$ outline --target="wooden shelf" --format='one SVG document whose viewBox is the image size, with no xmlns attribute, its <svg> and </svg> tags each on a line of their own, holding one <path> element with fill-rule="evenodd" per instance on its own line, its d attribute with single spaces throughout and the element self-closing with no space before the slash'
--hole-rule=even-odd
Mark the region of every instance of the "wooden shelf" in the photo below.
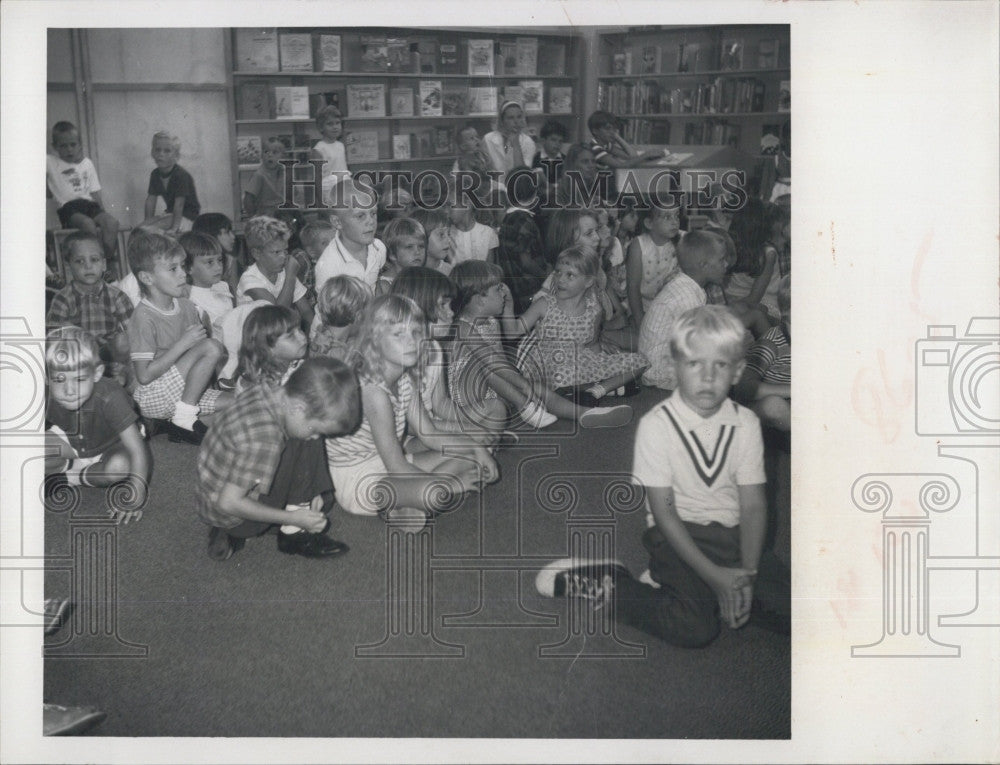
<svg viewBox="0 0 1000 765">
<path fill-rule="evenodd" d="M 515 80 L 577 80 L 576 75 L 513 75 L 509 74 L 497 75 L 443 74 L 425 74 L 390 72 L 262 72 L 233 71 L 233 77 L 261 78 L 282 77 L 328 78 L 372 78 L 387 79 L 398 78 L 431 80 L 454 79 Z"/>
<path fill-rule="evenodd" d="M 344 117 L 342 121 L 346 124 L 351 123 L 397 121 L 442 121 L 467 120 L 471 121 L 482 120 L 496 120 L 496 114 L 491 114 L 473 115 L 415 116 L 411 116 L 359 117 Z M 266 124 L 285 124 L 289 125 L 309 123 L 315 122 L 314 118 L 308 117 L 290 119 L 237 119 L 233 122 L 237 125 Z M 556 114 L 545 112 L 525 115 L 526 120 L 537 118 L 561 117 L 571 119 L 576 116 L 571 113 Z"/>
<path fill-rule="evenodd" d="M 697 119 L 759 117 L 772 117 L 791 116 L 791 112 L 787 111 L 782 112 L 775 111 L 771 112 L 746 112 L 724 113 L 655 113 L 651 114 L 629 113 L 617 115 L 622 118 L 663 119 Z"/>
<path fill-rule="evenodd" d="M 669 72 L 638 74 L 617 74 L 599 75 L 598 80 L 654 80 L 680 78 L 715 77 L 721 76 L 738 77 L 753 75 L 757 76 L 764 75 L 775 75 L 790 74 L 790 68 L 769 68 L 767 69 L 718 70 L 709 70 L 694 72 Z"/>
</svg>

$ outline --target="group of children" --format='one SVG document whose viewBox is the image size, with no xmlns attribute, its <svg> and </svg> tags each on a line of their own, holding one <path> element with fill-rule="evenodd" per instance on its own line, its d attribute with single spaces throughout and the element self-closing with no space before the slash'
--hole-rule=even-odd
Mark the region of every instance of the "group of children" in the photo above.
<svg viewBox="0 0 1000 765">
<path fill-rule="evenodd" d="M 615 168 L 638 166 L 663 154 L 637 152 L 616 134 L 614 116 L 598 112 L 588 121 L 594 140 L 562 152 L 566 132 L 557 122 L 545 125 L 540 152 L 526 133 L 520 104 L 501 105 L 497 130 L 480 141 L 474 126 L 460 127 L 457 169 L 537 172 L 542 199 L 509 201 L 481 214 L 455 187 L 437 210 L 421 204 L 421 189 L 387 188 L 377 197 L 353 181 L 342 152 L 340 113 L 330 106 L 318 114 L 324 195 L 338 200 L 328 215 L 278 220 L 280 149 L 270 144 L 245 198 L 244 250 L 250 262 L 241 264 L 232 222 L 218 212 L 201 215 L 192 178 L 177 163 L 179 144 L 168 133 L 156 133 L 144 225 L 132 232 L 126 249 L 131 272 L 115 286 L 105 280 L 107 261 L 117 247 L 117 224 L 101 205 L 96 172 L 80 150 L 78 133 L 68 122 L 55 125 L 48 179 L 63 225 L 79 229 L 64 242 L 69 284 L 50 299 L 46 361 L 49 381 L 47 487 L 127 485 L 135 501 L 110 510 L 123 521 L 141 516 L 153 464 L 146 440 L 161 429 L 173 440 L 198 444 L 196 495 L 199 515 L 209 527 L 208 555 L 225 561 L 250 537 L 274 530 L 282 553 L 334 557 L 348 548 L 325 533 L 331 508 L 419 525 L 499 478 L 495 451 L 513 437 L 510 422 L 541 429 L 563 418 L 586 429 L 625 426 L 634 413 L 621 399 L 645 383 L 675 392 L 639 423 L 633 472 L 650 505 L 650 576 L 636 581 L 616 562 L 559 561 L 539 574 L 540 592 L 587 597 L 601 604 L 616 590 L 625 621 L 681 645 L 704 645 L 718 632 L 718 617 L 735 628 L 746 622 L 764 569 L 762 444 L 758 420 L 786 432 L 790 429 L 789 206 L 753 201 L 731 216 L 717 205 L 702 228 L 683 233 L 681 210 L 658 204 L 619 208 L 601 199 L 544 210 L 543 200 L 573 199 L 573 188 Z M 166 200 L 167 215 L 155 217 L 157 197 Z"/>
</svg>

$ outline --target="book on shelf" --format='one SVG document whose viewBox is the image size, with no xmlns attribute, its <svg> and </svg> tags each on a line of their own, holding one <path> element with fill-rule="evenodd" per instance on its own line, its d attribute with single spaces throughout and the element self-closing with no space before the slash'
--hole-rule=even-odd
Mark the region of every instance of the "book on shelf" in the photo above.
<svg viewBox="0 0 1000 765">
<path fill-rule="evenodd" d="M 442 115 L 447 116 L 455 116 L 467 114 L 468 100 L 467 88 L 464 83 L 456 83 L 446 82 L 443 87 L 441 97 Z"/>
<path fill-rule="evenodd" d="M 426 39 L 416 41 L 416 55 L 414 63 L 414 70 L 421 74 L 432 74 L 436 73 L 438 64 L 437 58 L 438 54 L 438 44 L 436 39 Z"/>
<path fill-rule="evenodd" d="M 279 38 L 280 68 L 281 72 L 313 72 L 313 59 L 312 34 L 308 33 L 280 33 Z"/>
<path fill-rule="evenodd" d="M 460 73 L 458 45 L 453 43 L 441 43 L 439 46 L 439 58 L 440 72 L 447 74 L 456 74 Z"/>
<path fill-rule="evenodd" d="M 614 53 L 612 61 L 612 74 L 619 75 L 630 74 L 632 67 L 632 55 L 630 51 Z"/>
<path fill-rule="evenodd" d="M 739 127 L 722 121 L 708 120 L 689 122 L 685 125 L 684 145 L 722 145 L 734 146 L 738 145 L 740 132 Z"/>
<path fill-rule="evenodd" d="M 382 83 L 375 83 L 355 84 L 347 84 L 347 90 L 348 118 L 355 119 L 380 118 L 386 116 L 386 85 Z"/>
<path fill-rule="evenodd" d="M 543 81 L 539 80 L 523 80 L 519 83 L 522 93 L 521 102 L 525 114 L 539 114 L 544 112 L 544 94 Z"/>
<path fill-rule="evenodd" d="M 549 88 L 549 113 L 554 114 L 568 114 L 572 113 L 572 87 L 568 86 L 554 86 Z"/>
<path fill-rule="evenodd" d="M 777 68 L 778 64 L 778 57 L 780 42 L 778 39 L 769 39 L 761 39 L 758 45 L 758 54 L 757 65 L 759 69 L 770 69 Z"/>
<path fill-rule="evenodd" d="M 493 86 L 472 86 L 468 88 L 469 100 L 468 114 L 475 116 L 495 116 L 497 111 L 497 88 Z"/>
<path fill-rule="evenodd" d="M 721 50 L 719 69 L 723 71 L 738 71 L 743 69 L 744 49 L 744 40 L 735 38 L 728 38 L 723 40 Z"/>
<path fill-rule="evenodd" d="M 237 136 L 236 141 L 236 149 L 238 165 L 259 165 L 262 160 L 262 144 L 260 136 Z"/>
<path fill-rule="evenodd" d="M 378 148 L 378 132 L 373 130 L 356 130 L 348 133 L 344 139 L 346 158 L 349 165 L 360 163 L 375 161 L 379 159 Z"/>
<path fill-rule="evenodd" d="M 391 72 L 407 73 L 412 72 L 410 54 L 410 47 L 407 38 L 388 38 L 386 42 L 387 58 L 387 70 Z"/>
<path fill-rule="evenodd" d="M 396 117 L 410 117 L 414 116 L 414 92 L 412 88 L 406 87 L 402 88 L 391 88 L 389 92 L 390 106 L 390 115 Z"/>
<path fill-rule="evenodd" d="M 486 39 L 469 39 L 468 44 L 468 75 L 473 76 L 494 76 L 494 45 L 492 40 Z"/>
<path fill-rule="evenodd" d="M 678 44 L 677 72 L 681 73 L 692 72 L 698 72 L 701 68 L 702 48 L 699 43 L 690 43 L 686 42 Z"/>
<path fill-rule="evenodd" d="M 661 50 L 659 46 L 653 45 L 642 46 L 640 53 L 640 74 L 655 74 L 661 71 Z"/>
<path fill-rule="evenodd" d="M 518 74 L 517 67 L 517 42 L 508 40 L 502 40 L 498 42 L 496 58 L 495 62 L 497 75 L 514 75 Z"/>
<path fill-rule="evenodd" d="M 455 153 L 452 137 L 452 131 L 450 127 L 444 126 L 438 126 L 433 129 L 433 154 L 436 156 L 443 156 Z"/>
<path fill-rule="evenodd" d="M 275 86 L 275 119 L 309 119 L 309 95 L 307 86 Z"/>
<path fill-rule="evenodd" d="M 778 112 L 790 112 L 791 109 L 790 80 L 782 80 L 779 87 L 778 108 Z"/>
<path fill-rule="evenodd" d="M 319 35 L 319 69 L 323 72 L 339 72 L 342 70 L 341 45 L 341 35 L 325 34 Z"/>
<path fill-rule="evenodd" d="M 254 120 L 266 120 L 271 118 L 270 85 L 265 81 L 246 81 L 239 84 L 239 119 Z"/>
<path fill-rule="evenodd" d="M 516 42 L 517 68 L 516 74 L 523 76 L 536 76 L 537 69 L 538 47 L 539 46 L 538 39 L 534 37 L 517 37 Z"/>
<path fill-rule="evenodd" d="M 236 28 L 236 50 L 237 70 L 249 72 L 277 72 L 279 60 L 278 51 L 278 36 L 275 28 Z"/>
<path fill-rule="evenodd" d="M 339 91 L 326 91 L 310 93 L 309 98 L 309 112 L 311 117 L 315 117 L 319 110 L 327 106 L 332 106 L 339 109 L 341 102 L 341 96 Z"/>
<path fill-rule="evenodd" d="M 420 80 L 419 85 L 420 111 L 420 116 L 442 116 L 442 86 L 441 81 L 428 81 Z"/>
<path fill-rule="evenodd" d="M 498 103 L 510 101 L 521 103 L 523 98 L 523 91 L 520 84 L 509 84 L 500 88 L 498 92 Z"/>
<path fill-rule="evenodd" d="M 393 159 L 412 159 L 411 141 L 412 137 L 408 134 L 394 134 L 392 137 L 392 155 Z"/>
<path fill-rule="evenodd" d="M 778 154 L 780 150 L 780 125 L 776 124 L 766 124 L 762 126 L 760 144 L 760 154 L 773 156 Z"/>
<path fill-rule="evenodd" d="M 387 72 L 389 64 L 387 37 L 364 35 L 360 38 L 361 48 L 360 71 L 365 72 Z"/>
<path fill-rule="evenodd" d="M 434 129 L 425 129 L 414 134 L 419 158 L 434 157 L 433 147 L 434 143 Z"/>
<path fill-rule="evenodd" d="M 537 65 L 536 70 L 538 76 L 565 76 L 566 46 L 560 43 L 545 43 L 543 42 L 538 44 Z"/>
</svg>

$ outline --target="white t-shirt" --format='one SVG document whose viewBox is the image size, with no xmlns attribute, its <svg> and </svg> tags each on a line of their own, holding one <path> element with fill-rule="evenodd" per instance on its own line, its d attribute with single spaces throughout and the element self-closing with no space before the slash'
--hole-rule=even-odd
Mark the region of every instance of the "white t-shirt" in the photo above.
<svg viewBox="0 0 1000 765">
<path fill-rule="evenodd" d="M 206 288 L 192 285 L 190 289 L 189 299 L 200 309 L 206 313 L 214 327 L 219 327 L 221 319 L 234 308 L 232 293 L 229 286 L 225 281 L 219 281 L 210 288 Z"/>
<path fill-rule="evenodd" d="M 490 250 L 498 247 L 498 237 L 494 229 L 476 221 L 470 231 L 462 231 L 456 228 L 453 229 L 453 239 L 455 246 L 453 260 L 455 265 L 469 259 L 486 260 Z"/>
<path fill-rule="evenodd" d="M 132 303 L 133 307 L 137 306 L 142 298 L 141 291 L 136 277 L 134 273 L 130 272 L 113 284 L 126 294 Z"/>
<path fill-rule="evenodd" d="M 280 294 L 285 282 L 285 271 L 283 270 L 279 273 L 275 282 L 271 282 L 263 274 L 255 263 L 249 267 L 242 275 L 237 286 L 237 298 L 242 301 L 253 299 L 246 293 L 253 289 L 264 289 L 275 298 Z M 306 289 L 296 278 L 292 301 L 294 303 L 306 296 Z"/>
<path fill-rule="evenodd" d="M 48 186 L 59 207 L 75 199 L 81 199 L 92 200 L 92 192 L 101 190 L 96 169 L 91 160 L 85 157 L 77 164 L 69 163 L 54 155 L 46 154 L 46 174 Z"/>
<path fill-rule="evenodd" d="M 342 274 L 359 278 L 374 289 L 378 276 L 386 261 L 386 248 L 380 239 L 374 239 L 367 249 L 367 261 L 364 265 L 346 251 L 342 244 L 339 231 L 328 245 L 315 264 L 315 284 L 318 292 L 329 278 Z"/>
</svg>

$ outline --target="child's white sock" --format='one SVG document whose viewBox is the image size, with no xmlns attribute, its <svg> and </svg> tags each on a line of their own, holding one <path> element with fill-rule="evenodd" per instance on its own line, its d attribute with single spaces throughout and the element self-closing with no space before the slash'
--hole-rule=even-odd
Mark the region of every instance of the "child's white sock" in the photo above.
<svg viewBox="0 0 1000 765">
<path fill-rule="evenodd" d="M 285 524 L 280 526 L 280 532 L 284 534 L 290 534 L 288 535 L 299 533 L 303 531 L 301 527 L 295 525 Z M 309 503 L 303 503 L 301 504 L 294 504 L 286 505 L 285 510 L 289 512 L 293 512 L 299 510 L 309 507 Z"/>
<path fill-rule="evenodd" d="M 188 404 L 182 401 L 178 401 L 175 405 L 175 411 L 173 416 L 171 422 L 179 427 L 192 431 L 200 409 L 197 405 Z"/>
<path fill-rule="evenodd" d="M 536 402 L 529 400 L 521 411 L 520 415 L 524 422 L 535 428 L 543 428 L 554 423 L 558 418 L 547 411 Z"/>
</svg>

